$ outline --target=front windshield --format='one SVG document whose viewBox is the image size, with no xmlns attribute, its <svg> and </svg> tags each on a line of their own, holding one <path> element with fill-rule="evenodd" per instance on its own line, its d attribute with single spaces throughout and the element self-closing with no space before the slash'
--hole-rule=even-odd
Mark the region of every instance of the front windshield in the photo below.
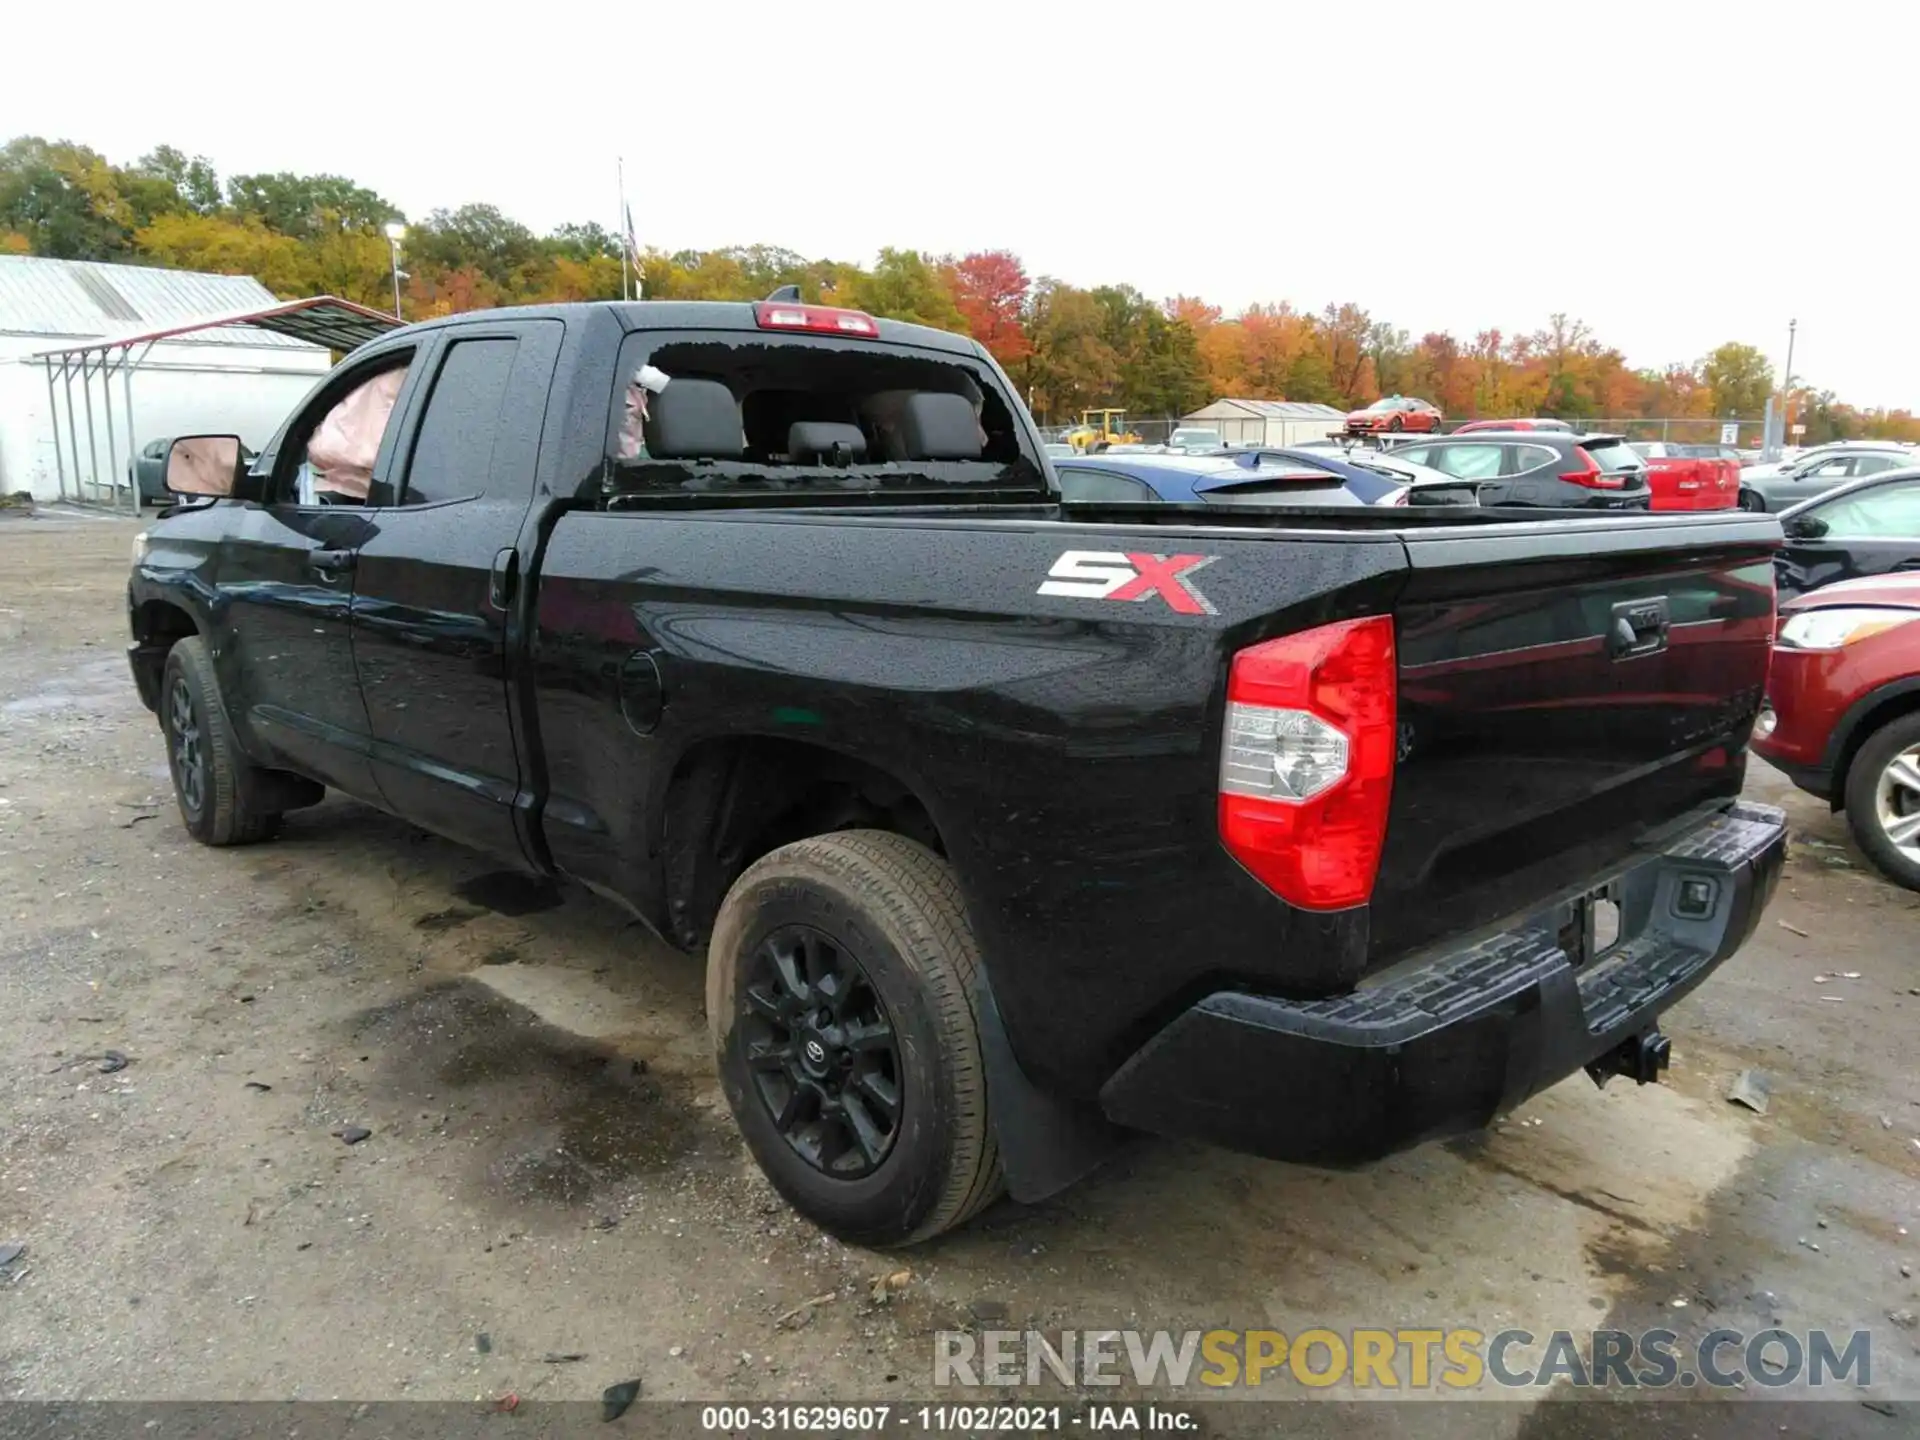
<svg viewBox="0 0 1920 1440">
<path fill-rule="evenodd" d="M 1218 432 L 1198 429 L 1177 429 L 1171 437 L 1170 443 L 1174 445 L 1189 446 L 1220 447 L 1222 443 Z"/>
<path fill-rule="evenodd" d="M 1397 397 L 1384 397 L 1365 408 L 1370 412 L 1390 412 L 1405 408 L 1403 400 Z"/>
</svg>

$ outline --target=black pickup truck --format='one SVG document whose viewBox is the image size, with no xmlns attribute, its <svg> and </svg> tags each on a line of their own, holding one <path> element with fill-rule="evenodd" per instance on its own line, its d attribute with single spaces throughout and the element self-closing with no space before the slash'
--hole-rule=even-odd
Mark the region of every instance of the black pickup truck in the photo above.
<svg viewBox="0 0 1920 1440">
<path fill-rule="evenodd" d="M 723 1088 L 754 1157 L 796 1208 L 839 1235 L 874 1244 L 920 1240 L 963 1222 L 1004 1189 L 1030 1200 L 1072 1183 L 1132 1129 L 1196 1137 L 1282 1159 L 1343 1166 L 1477 1126 L 1576 1070 L 1656 1079 L 1668 1053 L 1656 1019 L 1747 939 L 1785 855 L 1782 814 L 1737 800 L 1769 659 L 1777 521 L 1762 515 L 1613 517 L 1365 507 L 1264 513 L 1171 505 L 1062 505 L 1033 423 L 986 352 L 965 337 L 780 300 L 756 304 L 614 303 L 469 314 L 398 330 L 347 357 L 244 473 L 227 440 L 194 436 L 169 455 L 169 488 L 191 494 L 144 534 L 130 583 L 132 675 L 163 728 L 185 826 L 211 846 L 256 841 L 331 788 L 541 876 L 566 877 L 628 907 L 674 945 L 706 954 L 709 1018 Z"/>
</svg>

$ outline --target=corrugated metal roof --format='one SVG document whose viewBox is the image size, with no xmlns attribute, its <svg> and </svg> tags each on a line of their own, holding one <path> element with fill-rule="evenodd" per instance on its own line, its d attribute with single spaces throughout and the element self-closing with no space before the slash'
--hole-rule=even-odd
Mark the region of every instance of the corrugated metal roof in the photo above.
<svg viewBox="0 0 1920 1440">
<path fill-rule="evenodd" d="M 162 268 L 0 255 L 0 332 L 61 339 L 97 337 L 126 331 L 131 326 L 159 329 L 205 316 L 272 307 L 278 300 L 254 277 L 219 275 Z M 254 329 L 213 329 L 187 337 L 190 342 L 308 349 L 302 341 Z"/>
<path fill-rule="evenodd" d="M 1314 402 L 1289 402 L 1223 397 L 1185 418 L 1232 418 L 1217 414 L 1217 406 L 1236 406 L 1246 413 L 1272 419 L 1310 421 L 1343 418 L 1345 413 L 1333 407 Z"/>
<path fill-rule="evenodd" d="M 1344 413 L 1330 406 L 1313 402 L 1296 402 L 1257 400 L 1237 400 L 1233 401 L 1269 418 L 1312 420 L 1331 418 L 1343 418 Z"/>
</svg>

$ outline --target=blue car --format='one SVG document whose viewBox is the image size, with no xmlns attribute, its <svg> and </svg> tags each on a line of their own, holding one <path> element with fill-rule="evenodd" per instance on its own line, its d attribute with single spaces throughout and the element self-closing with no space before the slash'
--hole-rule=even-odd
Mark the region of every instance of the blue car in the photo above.
<svg viewBox="0 0 1920 1440">
<path fill-rule="evenodd" d="M 1102 454 L 1055 461 L 1063 498 L 1070 502 L 1127 503 L 1171 503 L 1258 506 L 1344 506 L 1403 503 L 1407 486 L 1387 474 L 1315 451 L 1266 449 L 1195 454 L 1152 453 Z"/>
</svg>

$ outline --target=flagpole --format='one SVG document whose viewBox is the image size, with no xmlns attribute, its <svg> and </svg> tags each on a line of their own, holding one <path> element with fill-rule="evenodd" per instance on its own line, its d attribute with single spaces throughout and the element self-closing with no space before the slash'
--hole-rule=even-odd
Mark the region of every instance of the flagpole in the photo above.
<svg viewBox="0 0 1920 1440">
<path fill-rule="evenodd" d="M 622 281 L 623 301 L 630 299 L 629 276 L 630 243 L 627 238 L 625 217 L 627 210 L 624 194 L 624 157 L 617 157 L 617 165 L 619 189 L 619 211 L 616 222 L 620 227 L 622 255 Z"/>
</svg>

